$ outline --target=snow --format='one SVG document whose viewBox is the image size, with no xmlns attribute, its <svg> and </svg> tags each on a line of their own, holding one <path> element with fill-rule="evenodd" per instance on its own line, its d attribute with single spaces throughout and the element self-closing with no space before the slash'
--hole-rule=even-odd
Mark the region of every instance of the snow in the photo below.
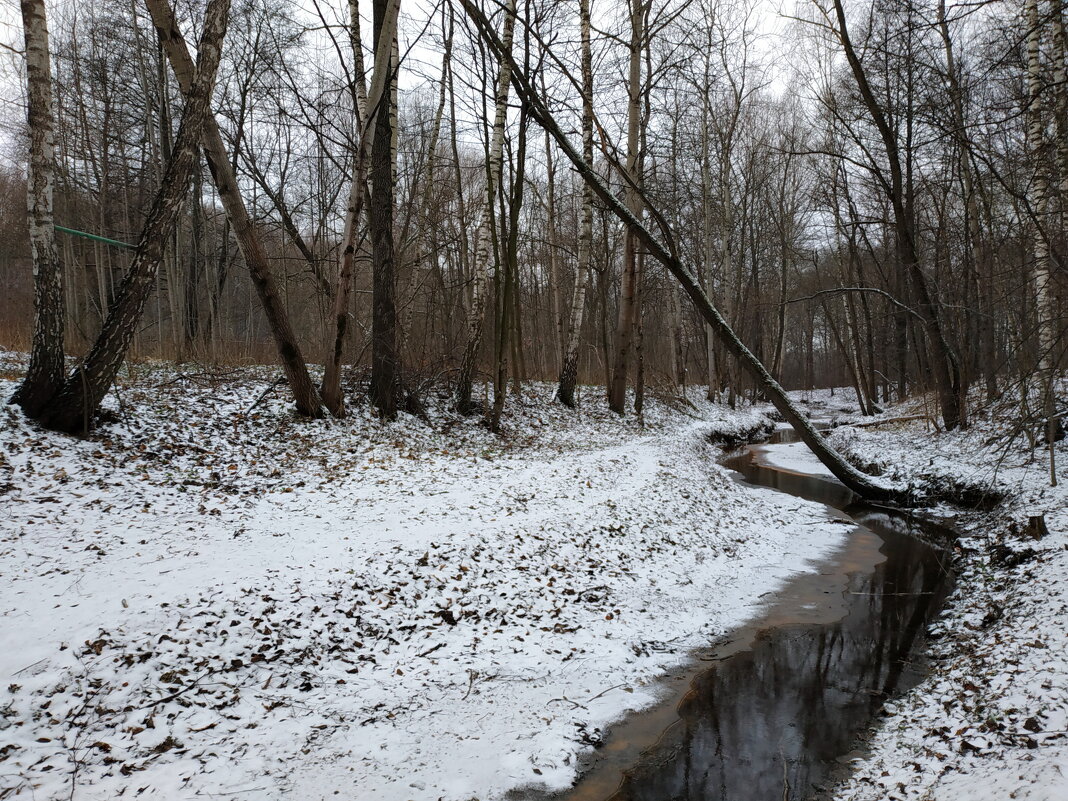
<svg viewBox="0 0 1068 801">
<path fill-rule="evenodd" d="M 794 473 L 817 476 L 834 480 L 834 476 L 826 466 L 802 443 L 790 443 L 786 444 L 764 444 L 753 447 L 758 463 Z"/>
<path fill-rule="evenodd" d="M 952 518 L 962 534 L 956 557 L 957 585 L 946 611 L 931 631 L 931 675 L 902 699 L 889 705 L 852 774 L 834 793 L 839 801 L 901 799 L 989 801 L 1068 798 L 1068 491 L 1062 469 L 1060 487 L 1049 486 L 1047 450 L 1032 450 L 1022 437 L 1010 442 L 1003 432 L 1016 429 L 1015 403 L 979 410 L 969 431 L 940 432 L 931 419 L 914 419 L 925 410 L 919 402 L 888 409 L 875 422 L 836 429 L 829 439 L 856 464 L 873 467 L 931 497 L 933 514 Z M 962 494 L 986 504 L 995 496 L 1005 499 L 988 511 L 966 510 L 946 504 L 944 498 Z M 1050 534 L 1036 540 L 1029 535 L 1028 519 L 1042 515 Z M 1068 441 L 1057 444 L 1057 463 L 1068 465 Z"/>
<path fill-rule="evenodd" d="M 709 438 L 740 435 L 768 422 L 761 412 L 648 400 L 644 424 L 611 415 L 593 390 L 577 413 L 551 403 L 551 387 L 536 385 L 509 401 L 503 438 L 450 414 L 432 397 L 426 421 L 410 416 L 382 426 L 359 404 L 347 421 L 302 421 L 290 416 L 280 392 L 249 410 L 274 375 L 263 369 L 205 372 L 203 368 L 139 365 L 129 369 L 109 405 L 117 420 L 84 441 L 40 431 L 9 406 L 0 408 L 0 632 L 0 798 L 276 798 L 491 799 L 523 786 L 566 787 L 574 780 L 577 761 L 613 720 L 657 702 L 663 674 L 755 613 L 758 598 L 833 553 L 845 536 L 822 507 L 732 481 Z M 0 359 L 0 394 L 9 395 L 22 362 L 9 353 Z"/>
</svg>

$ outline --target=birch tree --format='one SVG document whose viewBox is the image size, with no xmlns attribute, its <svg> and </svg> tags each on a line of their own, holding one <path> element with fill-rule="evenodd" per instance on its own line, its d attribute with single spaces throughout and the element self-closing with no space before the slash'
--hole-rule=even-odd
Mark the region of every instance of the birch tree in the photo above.
<svg viewBox="0 0 1068 801">
<path fill-rule="evenodd" d="M 1038 373 L 1049 453 L 1050 479 L 1053 486 L 1057 484 L 1054 443 L 1059 426 L 1056 414 L 1054 394 L 1055 363 L 1053 354 L 1055 343 L 1050 249 L 1044 224 L 1049 216 L 1050 203 L 1048 182 L 1042 161 L 1043 143 L 1041 32 L 1040 20 L 1037 0 L 1026 0 L 1025 7 L 1027 71 L 1026 140 L 1032 164 L 1029 199 L 1036 221 L 1033 243 L 1033 259 L 1032 278 L 1035 302 L 1038 355 Z"/>
<path fill-rule="evenodd" d="M 34 324 L 31 354 L 27 374 L 10 401 L 20 405 L 28 416 L 36 417 L 44 406 L 61 388 L 64 377 L 64 303 L 61 266 L 55 243 L 53 196 L 55 166 L 53 101 L 49 42 L 44 0 L 23 0 L 21 7 L 24 31 L 28 97 L 27 118 L 30 138 L 27 189 L 27 207 L 34 281 Z"/>
<path fill-rule="evenodd" d="M 612 377 L 608 390 L 608 406 L 618 414 L 624 414 L 630 353 L 638 316 L 639 263 L 636 238 L 629 228 L 625 232 L 622 278 Z M 629 46 L 628 77 L 626 180 L 625 198 L 628 210 L 636 217 L 641 217 L 639 186 L 641 178 L 639 168 L 639 137 L 641 125 L 641 60 L 644 35 L 644 25 L 648 4 L 639 0 L 630 0 L 629 14 L 631 34 Z"/>
<path fill-rule="evenodd" d="M 195 161 L 202 129 L 207 118 L 227 24 L 230 0 L 209 0 L 192 81 L 185 95 L 186 100 L 172 154 L 142 231 L 131 265 L 125 276 L 102 328 L 90 352 L 42 409 L 39 420 L 47 427 L 72 433 L 83 433 L 89 430 L 101 401 L 112 385 L 135 333 L 163 256 L 164 246 L 177 218 Z"/>
<path fill-rule="evenodd" d="M 495 96 L 495 116 L 487 151 L 487 175 L 485 201 L 476 235 L 471 299 L 466 322 L 467 336 L 458 375 L 455 393 L 455 406 L 463 415 L 472 412 L 472 388 L 474 375 L 477 369 L 482 340 L 493 261 L 493 209 L 502 172 L 504 138 L 507 119 L 509 92 L 511 84 L 511 63 L 510 58 L 516 14 L 516 0 L 509 0 L 505 6 L 501 43 L 509 58 L 501 58 Z"/>
<path fill-rule="evenodd" d="M 575 407 L 575 392 L 578 370 L 578 355 L 584 316 L 586 289 L 590 272 L 593 232 L 593 188 L 585 181 L 582 190 L 576 269 L 565 347 L 563 353 L 557 395 L 560 402 L 569 407 Z M 586 164 L 593 165 L 593 83 L 591 41 L 591 17 L 590 0 L 579 0 L 580 19 L 582 91 L 582 157 Z"/>
</svg>

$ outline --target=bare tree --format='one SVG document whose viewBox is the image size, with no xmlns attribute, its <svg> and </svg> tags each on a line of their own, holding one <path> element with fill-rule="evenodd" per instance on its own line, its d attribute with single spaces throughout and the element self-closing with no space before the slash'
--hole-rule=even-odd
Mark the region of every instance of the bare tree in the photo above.
<svg viewBox="0 0 1068 801">
<path fill-rule="evenodd" d="M 702 289 L 693 270 L 684 264 L 678 257 L 670 227 L 664 217 L 643 198 L 643 203 L 668 241 L 666 246 L 620 201 L 576 150 L 557 124 L 529 78 L 515 62 L 510 52 L 496 35 L 485 17 L 470 0 L 462 0 L 465 10 L 477 27 L 480 35 L 502 63 L 509 62 L 511 79 L 517 95 L 535 120 L 552 135 L 561 150 L 607 208 L 636 235 L 643 247 L 677 279 L 705 322 L 711 326 L 724 346 L 739 362 L 810 449 L 846 486 L 865 497 L 880 500 L 903 500 L 908 494 L 903 490 L 865 475 L 843 459 L 815 429 L 749 348 L 741 341 Z"/>
<path fill-rule="evenodd" d="M 558 384 L 557 396 L 561 403 L 570 407 L 575 407 L 575 390 L 578 372 L 578 354 L 584 316 L 586 289 L 590 270 L 593 232 L 593 188 L 584 181 L 582 191 L 576 271 L 566 339 Z M 581 69 L 582 77 L 582 150 L 585 163 L 593 165 L 593 80 L 591 42 L 590 0 L 580 0 Z"/>
<path fill-rule="evenodd" d="M 197 149 L 204 123 L 210 114 L 210 103 L 227 24 L 230 0 L 209 0 L 193 78 L 189 87 L 173 152 L 143 229 L 133 260 L 93 347 L 84 360 L 65 381 L 60 391 L 47 402 L 38 418 L 47 427 L 72 433 L 88 431 L 101 401 L 112 385 L 134 335 L 163 256 L 164 244 L 176 220 L 196 158 Z"/>
<path fill-rule="evenodd" d="M 481 347 L 493 258 L 493 209 L 502 172 L 504 137 L 507 118 L 511 66 L 509 59 L 501 59 L 496 89 L 494 120 L 486 155 L 487 163 L 486 198 L 476 235 L 471 303 L 467 315 L 467 337 L 456 384 L 455 405 L 462 414 L 472 411 L 472 386 Z M 509 0 L 504 9 L 502 40 L 504 47 L 510 55 L 516 15 L 516 0 Z"/>
<path fill-rule="evenodd" d="M 335 287 L 333 311 L 335 326 L 327 356 L 322 388 L 323 402 L 336 417 L 344 416 L 345 408 L 340 386 L 340 374 L 344 342 L 350 314 L 349 307 L 354 264 L 359 241 L 358 228 L 365 198 L 368 194 L 367 165 L 371 150 L 370 135 L 375 129 L 377 117 L 388 87 L 395 84 L 391 63 L 392 48 L 377 47 L 377 39 L 370 92 L 365 85 L 358 5 L 354 0 L 350 0 L 350 41 L 354 56 L 354 104 L 357 150 L 345 217 L 341 255 Z M 385 10 L 381 33 L 392 43 L 396 35 L 400 0 L 390 0 Z"/>
<path fill-rule="evenodd" d="M 396 5 L 397 0 L 374 0 L 375 73 L 385 78 L 374 120 L 370 174 L 371 187 L 370 225 L 373 259 L 371 398 L 382 419 L 390 420 L 396 417 L 401 389 L 400 360 L 398 349 L 396 301 L 396 272 L 393 225 L 395 190 L 393 116 L 394 97 L 391 86 L 397 81 L 393 70 L 378 70 L 378 64 L 389 64 L 393 54 L 395 38 L 390 28 L 391 7 Z"/>
<path fill-rule="evenodd" d="M 202 147 L 208 167 L 225 209 L 269 325 L 284 370 L 299 413 L 313 417 L 321 416 L 322 408 L 319 395 L 312 381 L 268 262 L 267 256 L 240 194 L 233 166 L 226 156 L 226 150 L 214 116 L 209 112 L 204 123 Z M 145 0 L 179 85 L 184 94 L 189 91 L 195 79 L 192 59 L 167 0 Z"/>
<path fill-rule="evenodd" d="M 55 169 L 52 84 L 48 32 L 44 0 L 25 0 L 21 4 L 24 29 L 28 96 L 28 125 L 30 137 L 30 154 L 27 186 L 28 218 L 34 281 L 34 326 L 31 355 L 27 375 L 10 401 L 20 405 L 28 416 L 36 417 L 44 406 L 61 388 L 64 377 L 64 305 L 61 264 L 56 250 L 53 209 L 53 194 Z"/>
</svg>

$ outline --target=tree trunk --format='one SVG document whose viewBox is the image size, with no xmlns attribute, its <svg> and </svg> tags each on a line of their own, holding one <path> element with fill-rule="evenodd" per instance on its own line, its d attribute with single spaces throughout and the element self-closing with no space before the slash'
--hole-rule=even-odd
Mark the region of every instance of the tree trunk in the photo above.
<svg viewBox="0 0 1068 801">
<path fill-rule="evenodd" d="M 47 427 L 72 433 L 88 431 L 100 402 L 112 385 L 134 335 L 163 256 L 164 244 L 173 228 L 187 189 L 204 123 L 207 117 L 227 23 L 230 0 L 211 0 L 207 7 L 203 31 L 197 50 L 198 54 L 194 79 L 185 95 L 186 100 L 173 153 L 147 218 L 132 262 L 91 351 L 74 373 L 66 379 L 60 392 L 47 403 L 39 419 Z"/>
<path fill-rule="evenodd" d="M 268 260 L 239 191 L 233 165 L 227 158 L 224 144 L 214 116 L 209 113 L 205 119 L 201 145 L 213 180 L 245 261 L 264 312 L 299 413 L 318 418 L 322 413 L 320 398 L 310 376 L 283 302 L 270 269 Z M 174 74 L 183 93 L 187 93 L 193 83 L 195 73 L 192 59 L 167 0 L 144 0 L 163 43 Z"/>
<path fill-rule="evenodd" d="M 897 135 L 876 99 L 850 37 L 842 0 L 833 0 L 839 28 L 836 32 L 866 108 L 879 132 L 889 165 L 890 178 L 879 178 L 893 210 L 895 245 L 900 266 L 907 276 L 925 326 L 925 333 L 931 348 L 931 364 L 939 399 L 940 410 L 946 427 L 952 429 L 967 424 L 966 390 L 962 383 L 958 362 L 947 341 L 937 303 L 931 294 L 920 264 L 916 241 L 915 223 L 911 200 L 907 196 L 906 178 L 903 174 Z"/>
<path fill-rule="evenodd" d="M 582 189 L 582 206 L 580 215 L 578 249 L 573 293 L 570 312 L 568 333 L 562 359 L 557 395 L 559 401 L 572 409 L 575 405 L 575 390 L 578 373 L 578 356 L 585 306 L 585 297 L 591 263 L 593 228 L 593 189 L 585 182 Z M 593 162 L 593 85 L 591 43 L 590 0 L 580 0 L 581 58 L 583 104 L 582 119 L 582 138 L 583 158 L 592 168 Z"/>
<path fill-rule="evenodd" d="M 62 285 L 62 268 L 55 244 L 53 197 L 55 166 L 51 68 L 47 25 L 44 0 L 23 0 L 21 4 L 25 41 L 28 99 L 27 119 L 30 136 L 29 167 L 27 185 L 27 208 L 34 281 L 34 327 L 28 373 L 10 401 L 19 404 L 28 417 L 36 417 L 44 406 L 62 387 L 64 376 L 64 301 Z"/>
<path fill-rule="evenodd" d="M 1034 264 L 1032 272 L 1032 280 L 1034 288 L 1038 354 L 1038 372 L 1049 452 L 1051 486 L 1057 486 L 1054 443 L 1059 434 L 1059 421 L 1056 414 L 1054 394 L 1055 363 L 1053 352 L 1056 342 L 1052 288 L 1051 262 L 1049 244 L 1042 224 L 1047 218 L 1049 209 L 1048 184 L 1041 158 L 1043 131 L 1041 107 L 1042 91 L 1042 68 L 1040 55 L 1041 33 L 1037 0 L 1026 0 L 1026 23 L 1028 30 L 1026 42 L 1027 62 L 1027 144 L 1033 167 L 1033 175 L 1030 184 L 1030 200 L 1036 220 L 1033 249 Z"/>
<path fill-rule="evenodd" d="M 637 240 L 629 229 L 625 231 L 623 265 L 612 377 L 608 390 L 608 406 L 619 415 L 624 414 L 631 348 L 636 324 L 638 284 Z M 631 30 L 628 84 L 628 112 L 625 198 L 631 214 L 640 217 L 638 185 L 640 179 L 638 167 L 639 149 L 641 82 L 641 58 L 644 6 L 643 0 L 630 0 L 630 14 Z"/>
<path fill-rule="evenodd" d="M 350 312 L 351 287 L 358 240 L 358 229 L 365 199 L 368 193 L 367 163 L 371 149 L 368 134 L 374 131 L 378 112 L 391 77 L 391 48 L 376 48 L 370 92 L 366 89 L 359 24 L 358 2 L 350 0 L 350 40 L 354 56 L 354 129 L 358 143 L 343 229 L 342 250 L 335 287 L 333 309 L 334 333 L 327 351 L 322 390 L 323 404 L 336 417 L 343 417 L 345 413 L 344 397 L 340 385 L 341 365 Z M 400 0 L 388 0 L 383 23 L 383 33 L 391 43 L 396 33 Z"/>
<path fill-rule="evenodd" d="M 370 226 L 373 260 L 372 291 L 372 346 L 370 395 L 381 419 L 390 421 L 396 417 L 400 395 L 400 361 L 398 349 L 396 299 L 396 271 L 393 229 L 394 204 L 393 121 L 391 110 L 393 103 L 392 86 L 386 84 L 383 77 L 383 86 L 377 111 L 371 112 L 375 119 L 371 149 L 370 175 L 371 187 Z M 375 83 L 378 83 L 378 64 L 392 61 L 394 38 L 390 30 L 389 10 L 396 0 L 374 0 L 375 63 L 376 67 Z M 389 75 L 390 83 L 396 80 L 395 76 Z"/>
<path fill-rule="evenodd" d="M 502 170 L 504 137 L 507 117 L 511 64 L 510 59 L 502 59 L 497 83 L 494 122 L 487 151 L 487 180 L 486 203 L 483 209 L 477 234 L 471 303 L 467 316 L 467 338 L 458 376 L 455 397 L 455 407 L 463 414 L 471 413 L 472 407 L 472 386 L 480 352 L 485 318 L 487 296 L 492 266 L 492 228 L 493 208 Z M 510 56 L 516 13 L 516 0 L 509 0 L 504 10 L 502 45 Z"/>
</svg>

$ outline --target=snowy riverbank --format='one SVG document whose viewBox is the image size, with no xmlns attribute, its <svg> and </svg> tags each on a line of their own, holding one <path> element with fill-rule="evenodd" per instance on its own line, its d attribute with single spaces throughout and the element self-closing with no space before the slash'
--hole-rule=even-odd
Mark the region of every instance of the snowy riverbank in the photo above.
<svg viewBox="0 0 1068 801">
<path fill-rule="evenodd" d="M 858 463 L 875 466 L 937 496 L 944 492 L 963 492 L 976 499 L 997 495 L 1005 499 L 991 511 L 965 511 L 943 506 L 934 511 L 954 517 L 963 534 L 957 558 L 958 585 L 946 611 L 932 633 L 932 676 L 890 708 L 870 744 L 871 754 L 858 762 L 856 773 L 837 795 L 844 801 L 873 801 L 886 798 L 991 801 L 1006 799 L 1068 799 L 1068 473 L 1068 441 L 1059 442 L 1060 487 L 1050 487 L 1046 450 L 1031 451 L 1022 435 L 1012 444 L 998 434 L 1011 429 L 1011 420 L 987 413 L 977 416 L 969 432 L 933 432 L 924 420 L 914 419 L 880 427 L 842 428 L 832 434 L 832 441 Z M 1029 518 L 1042 516 L 1048 533 L 1038 539 Z M 908 407 L 888 411 L 885 417 L 907 417 L 922 410 Z"/>
<path fill-rule="evenodd" d="M 1031 451 L 1022 433 L 1011 443 L 1003 434 L 1014 429 L 1014 405 L 977 413 L 968 432 L 937 432 L 918 402 L 891 408 L 878 418 L 862 420 L 841 390 L 835 398 L 824 392 L 794 394 L 810 398 L 812 415 L 840 423 L 859 422 L 859 426 L 844 425 L 830 434 L 831 442 L 858 464 L 909 484 L 932 499 L 957 495 L 986 506 L 1003 499 L 989 511 L 964 510 L 943 503 L 921 513 L 951 518 L 964 535 L 956 551 L 957 587 L 944 614 L 931 633 L 931 676 L 899 701 L 889 704 L 852 776 L 834 794 L 837 801 L 879 801 L 889 799 L 1000 801 L 1007 798 L 1049 800 L 1068 798 L 1068 496 L 1068 441 L 1057 444 L 1060 487 L 1050 487 L 1047 450 Z M 818 474 L 827 472 L 802 445 L 762 446 L 762 458 L 780 468 Z M 1031 518 L 1041 516 L 1048 532 L 1039 538 Z"/>
<path fill-rule="evenodd" d="M 613 719 L 654 702 L 661 673 L 749 616 L 760 596 L 841 543 L 842 526 L 826 525 L 824 509 L 777 493 L 741 487 L 717 463 L 709 433 L 737 434 L 763 422 L 758 413 L 705 406 L 680 410 L 650 401 L 644 427 L 612 416 L 594 395 L 576 415 L 551 403 L 549 387 L 535 387 L 507 410 L 504 439 L 432 407 L 427 422 L 410 417 L 382 427 L 360 409 L 346 422 L 292 420 L 278 394 L 247 413 L 267 383 L 256 371 L 219 376 L 142 368 L 111 402 L 119 419 L 86 441 L 39 432 L 9 407 L 0 408 L 0 575 L 0 676 L 0 797 L 109 799 L 121 796 L 178 799 L 217 794 L 245 798 L 489 799 L 519 786 L 567 787 L 577 761 Z"/>
</svg>

